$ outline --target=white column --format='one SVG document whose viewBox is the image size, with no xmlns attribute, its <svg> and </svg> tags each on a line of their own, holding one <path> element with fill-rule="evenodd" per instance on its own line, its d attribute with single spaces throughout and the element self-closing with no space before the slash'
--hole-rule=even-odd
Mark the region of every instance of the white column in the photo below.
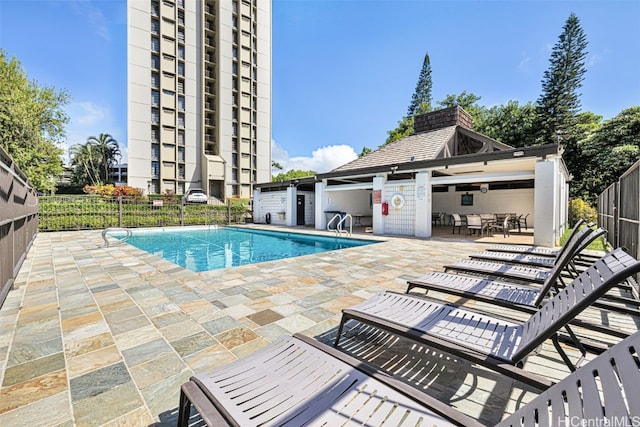
<svg viewBox="0 0 640 427">
<path fill-rule="evenodd" d="M 326 216 L 324 212 L 326 204 L 326 199 L 324 190 L 325 186 L 324 181 L 320 182 L 315 182 L 315 229 L 320 230 L 324 230 L 326 227 Z"/>
<path fill-rule="evenodd" d="M 286 217 L 285 219 L 286 225 L 291 227 L 297 225 L 297 212 L 296 205 L 297 193 L 297 189 L 294 185 L 287 188 L 286 209 Z"/>
<path fill-rule="evenodd" d="M 431 175 L 431 171 L 424 172 L 416 173 L 415 197 L 416 203 L 415 210 L 415 236 L 418 237 L 428 238 L 432 236 L 432 224 L 431 220 L 432 208 L 432 198 Z"/>
<path fill-rule="evenodd" d="M 536 162 L 535 173 L 534 212 L 534 245 L 555 246 L 556 242 L 556 237 L 559 232 L 558 216 L 560 193 L 558 178 L 557 162 L 550 160 Z"/>
<path fill-rule="evenodd" d="M 385 177 L 381 176 L 377 176 L 373 178 L 373 201 L 372 224 L 374 234 L 384 234 L 384 219 L 381 208 L 382 197 L 385 181 Z"/>
</svg>

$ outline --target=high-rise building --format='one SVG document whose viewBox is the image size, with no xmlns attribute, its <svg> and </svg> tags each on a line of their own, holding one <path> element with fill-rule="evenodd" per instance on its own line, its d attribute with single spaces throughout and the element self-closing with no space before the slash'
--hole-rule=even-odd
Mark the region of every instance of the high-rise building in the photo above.
<svg viewBox="0 0 640 427">
<path fill-rule="evenodd" d="M 202 188 L 212 197 L 221 200 L 231 197 L 251 197 L 253 183 L 269 181 L 271 168 L 271 0 L 128 0 L 128 184 L 153 194 L 171 191 L 181 195 L 191 188 Z"/>
</svg>

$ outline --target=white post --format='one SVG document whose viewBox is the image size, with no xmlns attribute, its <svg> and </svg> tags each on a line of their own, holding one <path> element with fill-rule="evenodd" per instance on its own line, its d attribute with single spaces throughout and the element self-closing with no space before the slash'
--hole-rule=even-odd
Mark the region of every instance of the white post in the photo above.
<svg viewBox="0 0 640 427">
<path fill-rule="evenodd" d="M 297 193 L 297 189 L 295 186 L 287 187 L 287 195 L 286 206 L 285 221 L 286 225 L 291 227 L 297 225 L 297 212 L 296 205 Z"/>
<path fill-rule="evenodd" d="M 416 173 L 415 197 L 416 203 L 415 210 L 415 236 L 417 237 L 428 238 L 432 236 L 432 224 L 431 220 L 432 210 L 432 198 L 431 175 L 431 171 L 424 172 Z"/>
<path fill-rule="evenodd" d="M 560 204 L 558 174 L 557 162 L 551 160 L 544 160 L 536 163 L 535 170 L 534 214 L 534 245 L 555 246 L 558 232 L 557 211 L 561 208 Z"/>
<path fill-rule="evenodd" d="M 373 200 L 372 225 L 374 235 L 375 234 L 384 234 L 384 218 L 382 215 L 382 205 L 381 207 L 384 185 L 385 181 L 385 177 L 381 176 L 377 176 L 373 178 L 373 192 L 372 196 Z"/>
<path fill-rule="evenodd" d="M 326 227 L 326 216 L 324 212 L 326 204 L 325 201 L 326 200 L 324 191 L 325 185 L 324 181 L 320 182 L 315 182 L 315 230 L 324 230 Z"/>
</svg>

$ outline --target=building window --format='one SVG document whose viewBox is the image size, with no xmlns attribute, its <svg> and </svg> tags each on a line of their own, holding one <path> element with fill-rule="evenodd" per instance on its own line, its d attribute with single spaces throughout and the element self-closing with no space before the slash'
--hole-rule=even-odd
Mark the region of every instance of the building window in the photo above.
<svg viewBox="0 0 640 427">
<path fill-rule="evenodd" d="M 232 21 L 232 25 L 234 29 L 237 29 L 238 23 L 238 21 L 237 16 L 233 16 Z"/>
<path fill-rule="evenodd" d="M 185 21 L 184 20 L 184 13 L 183 11 L 179 11 L 178 14 L 178 24 L 184 26 Z"/>
<path fill-rule="evenodd" d="M 233 1 L 232 4 L 232 9 L 233 13 L 237 13 L 238 11 L 238 6 L 236 1 Z"/>
<path fill-rule="evenodd" d="M 178 133 L 178 144 L 181 145 L 185 145 L 185 133 L 183 130 L 179 130 Z"/>
<path fill-rule="evenodd" d="M 180 80 L 177 85 L 178 93 L 180 93 L 184 94 L 184 81 Z"/>
<path fill-rule="evenodd" d="M 178 126 L 182 128 L 186 127 L 185 126 L 185 114 L 183 113 L 179 113 L 178 116 Z"/>
<path fill-rule="evenodd" d="M 232 80 L 232 89 L 237 90 L 238 90 L 238 79 L 237 77 L 233 77 Z"/>
<path fill-rule="evenodd" d="M 151 4 L 151 14 L 154 16 L 159 16 L 159 2 L 157 1 L 152 1 Z"/>
<path fill-rule="evenodd" d="M 159 176 L 160 169 L 160 165 L 158 161 L 152 161 L 151 164 L 151 176 L 154 178 L 158 178 Z"/>
<path fill-rule="evenodd" d="M 232 195 L 233 197 L 237 197 L 238 196 L 238 192 L 239 186 L 237 185 L 232 185 Z"/>
<path fill-rule="evenodd" d="M 154 54 L 152 54 L 151 57 L 151 68 L 154 69 L 159 69 L 160 67 L 160 59 L 158 55 Z"/>
<path fill-rule="evenodd" d="M 181 45 L 179 45 L 178 48 L 178 55 L 179 59 L 185 59 L 185 47 Z"/>
<path fill-rule="evenodd" d="M 238 178 L 238 170 L 235 168 L 233 168 L 232 171 L 232 181 L 237 182 Z"/>
<path fill-rule="evenodd" d="M 185 38 L 184 30 L 180 28 L 178 30 L 178 40 L 184 42 Z"/>
<path fill-rule="evenodd" d="M 238 73 L 238 65 L 236 61 L 232 62 L 232 73 L 235 75 L 239 74 Z"/>
<path fill-rule="evenodd" d="M 151 105 L 154 106 L 159 106 L 160 102 L 160 96 L 158 91 L 156 90 L 152 90 L 151 93 Z"/>
<path fill-rule="evenodd" d="M 152 37 L 151 40 L 151 50 L 154 52 L 159 52 L 160 48 L 160 42 L 158 37 Z"/>
<path fill-rule="evenodd" d="M 151 138 L 152 142 L 159 142 L 159 130 L 157 127 L 153 127 L 152 125 L 151 132 Z"/>
<path fill-rule="evenodd" d="M 151 32 L 155 34 L 158 34 L 160 29 L 160 25 L 158 20 L 152 18 L 151 21 Z"/>
<path fill-rule="evenodd" d="M 177 185 L 177 194 L 184 194 L 184 190 L 185 186 L 184 182 L 178 182 Z"/>
<path fill-rule="evenodd" d="M 185 74 L 185 65 L 182 63 L 178 63 L 178 73 L 180 76 L 184 76 Z"/>
<path fill-rule="evenodd" d="M 235 47 L 233 47 L 232 50 L 232 58 L 236 60 L 237 60 L 238 54 L 238 49 Z"/>
<path fill-rule="evenodd" d="M 158 109 L 156 108 L 152 108 L 151 113 L 151 122 L 154 124 L 159 124 L 160 120 L 160 114 Z"/>
<path fill-rule="evenodd" d="M 152 144 L 151 147 L 151 156 L 152 160 L 159 160 L 160 156 L 160 148 L 159 144 Z"/>
<path fill-rule="evenodd" d="M 151 86 L 155 88 L 159 87 L 160 85 L 160 80 L 159 73 L 155 72 L 152 72 L 151 75 Z"/>
<path fill-rule="evenodd" d="M 178 109 L 182 111 L 186 110 L 185 109 L 185 97 L 183 96 L 178 96 Z"/>
<path fill-rule="evenodd" d="M 180 162 L 184 162 L 185 160 L 185 148 L 183 147 L 178 147 L 178 161 Z"/>
<path fill-rule="evenodd" d="M 232 165 L 233 167 L 237 167 L 238 165 L 238 157 L 237 153 L 232 153 Z"/>
<path fill-rule="evenodd" d="M 178 167 L 178 179 L 185 179 L 185 165 L 179 164 Z"/>
<path fill-rule="evenodd" d="M 237 123 L 232 123 L 232 136 L 237 136 L 238 132 L 238 128 Z"/>
</svg>

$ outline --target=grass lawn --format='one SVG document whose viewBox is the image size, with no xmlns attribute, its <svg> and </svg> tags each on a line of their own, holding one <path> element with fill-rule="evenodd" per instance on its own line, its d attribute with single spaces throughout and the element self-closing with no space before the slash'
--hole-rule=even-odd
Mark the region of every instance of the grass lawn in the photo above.
<svg viewBox="0 0 640 427">
<path fill-rule="evenodd" d="M 591 241 L 590 245 L 585 249 L 598 251 L 609 252 L 608 244 L 603 236 L 596 238 L 592 243 Z M 560 244 L 561 246 L 565 244 L 567 240 L 573 229 L 569 227 L 560 238 Z"/>
</svg>

